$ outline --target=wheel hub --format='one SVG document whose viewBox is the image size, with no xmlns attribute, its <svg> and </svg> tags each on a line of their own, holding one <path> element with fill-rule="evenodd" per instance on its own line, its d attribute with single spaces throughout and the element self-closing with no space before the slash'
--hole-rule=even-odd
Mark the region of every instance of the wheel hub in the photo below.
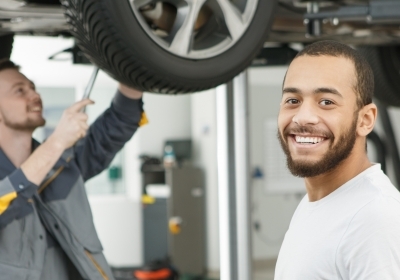
<svg viewBox="0 0 400 280">
<path fill-rule="evenodd" d="M 162 1 L 156 0 L 130 0 L 131 7 L 142 28 L 151 39 L 165 50 L 177 56 L 189 59 L 206 59 L 214 57 L 224 52 L 237 43 L 245 32 L 252 21 L 259 0 L 166 0 Z"/>
</svg>

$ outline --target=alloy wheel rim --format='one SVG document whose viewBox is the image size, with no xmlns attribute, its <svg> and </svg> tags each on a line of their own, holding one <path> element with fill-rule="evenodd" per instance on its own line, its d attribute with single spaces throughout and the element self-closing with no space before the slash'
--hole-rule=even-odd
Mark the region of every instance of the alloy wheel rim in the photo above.
<svg viewBox="0 0 400 280">
<path fill-rule="evenodd" d="M 259 0 L 166 0 L 162 1 L 156 0 L 129 0 L 132 10 L 141 26 L 148 36 L 157 44 L 165 50 L 170 53 L 183 58 L 197 60 L 208 59 L 217 56 L 231 48 L 242 38 L 252 21 L 254 17 Z"/>
</svg>

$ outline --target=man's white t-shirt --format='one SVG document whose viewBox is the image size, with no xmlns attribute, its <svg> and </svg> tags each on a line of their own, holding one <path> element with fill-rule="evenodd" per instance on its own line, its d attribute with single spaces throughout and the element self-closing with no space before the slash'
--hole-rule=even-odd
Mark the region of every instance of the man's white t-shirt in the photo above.
<svg viewBox="0 0 400 280">
<path fill-rule="evenodd" d="M 275 272 L 275 280 L 310 280 L 314 279 L 323 280 L 349 279 L 354 280 L 400 280 L 400 194 L 387 177 L 381 170 L 380 165 L 376 164 L 358 175 L 324 198 L 315 202 L 310 202 L 307 195 L 303 198 L 294 214 L 280 250 Z"/>
</svg>

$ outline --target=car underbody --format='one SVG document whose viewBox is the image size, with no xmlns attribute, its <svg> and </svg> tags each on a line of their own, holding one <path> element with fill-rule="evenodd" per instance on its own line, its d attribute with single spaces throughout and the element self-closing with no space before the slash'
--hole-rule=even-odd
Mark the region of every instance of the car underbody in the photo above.
<svg viewBox="0 0 400 280">
<path fill-rule="evenodd" d="M 52 36 L 73 37 L 77 45 L 72 48 L 74 54 L 82 51 L 84 55 L 73 56 L 75 64 L 83 62 L 74 57 L 87 57 L 85 63 L 93 63 L 119 82 L 146 91 L 164 94 L 182 94 L 206 90 L 227 82 L 251 65 L 287 65 L 299 50 L 294 45 L 301 46 L 318 40 L 329 39 L 352 45 L 365 55 L 382 81 L 376 85 L 390 86 L 390 89 L 377 87 L 377 95 L 388 104 L 400 107 L 400 77 L 400 0 L 316 0 L 312 1 L 292 0 L 114 0 L 0 0 L 0 56 L 11 57 L 13 35 Z"/>
<path fill-rule="evenodd" d="M 271 30 L 267 39 L 268 42 L 283 43 L 304 43 L 311 42 L 317 39 L 328 38 L 351 44 L 364 44 L 368 45 L 395 44 L 400 42 L 400 1 L 312 1 L 280 0 L 274 18 Z M 10 33 L 30 35 L 59 36 L 71 36 L 69 30 L 62 7 L 59 0 L 29 0 L 25 1 L 11 0 L 1 0 L 0 5 L 0 33 Z M 148 21 L 153 21 L 153 26 L 168 28 L 165 19 L 174 19 L 176 10 L 168 9 L 168 4 L 164 4 L 161 11 L 155 18 L 150 11 L 156 9 L 156 5 L 149 5 L 147 9 L 143 9 L 142 14 Z M 164 25 L 160 22 L 160 18 L 164 20 Z M 160 3 L 162 1 L 153 1 Z"/>
</svg>

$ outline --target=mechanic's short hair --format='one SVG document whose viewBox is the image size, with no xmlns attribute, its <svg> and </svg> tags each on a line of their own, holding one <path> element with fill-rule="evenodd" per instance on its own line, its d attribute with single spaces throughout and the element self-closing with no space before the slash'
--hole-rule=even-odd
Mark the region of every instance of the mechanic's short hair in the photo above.
<svg viewBox="0 0 400 280">
<path fill-rule="evenodd" d="M 0 59 L 0 71 L 8 69 L 14 69 L 19 71 L 20 70 L 20 66 L 15 64 L 15 63 L 10 60 L 6 58 L 4 59 Z"/>
<path fill-rule="evenodd" d="M 374 91 L 374 77 L 372 69 L 370 65 L 364 57 L 358 52 L 349 46 L 335 41 L 329 40 L 324 40 L 308 45 L 302 50 L 299 52 L 295 58 L 302 56 L 327 56 L 342 57 L 346 58 L 350 60 L 354 63 L 355 69 L 356 79 L 356 83 L 354 86 L 354 90 L 358 93 L 357 100 L 357 105 L 359 109 L 372 102 Z"/>
</svg>

